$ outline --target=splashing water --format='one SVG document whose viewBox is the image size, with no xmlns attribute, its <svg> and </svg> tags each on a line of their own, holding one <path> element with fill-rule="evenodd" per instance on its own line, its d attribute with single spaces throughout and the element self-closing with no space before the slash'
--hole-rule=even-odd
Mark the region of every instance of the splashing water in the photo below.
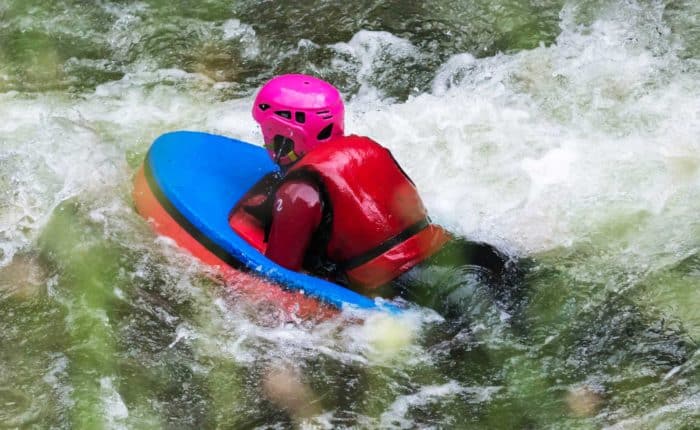
<svg viewBox="0 0 700 430">
<path fill-rule="evenodd" d="M 180 427 L 463 428 L 692 428 L 698 420 L 698 393 L 699 278 L 700 110 L 698 4 L 690 1 L 644 2 L 493 2 L 480 5 L 449 1 L 414 6 L 398 1 L 320 2 L 314 4 L 205 1 L 193 2 L 47 2 L 0 0 L 0 332 L 6 348 L 0 353 L 0 417 L 7 426 L 141 428 Z M 254 142 L 262 141 L 249 113 L 253 90 L 275 73 L 310 72 L 337 83 L 348 101 L 348 131 L 373 137 L 391 150 L 417 184 L 434 220 L 455 232 L 494 244 L 535 261 L 511 315 L 496 306 L 457 325 L 419 308 L 399 322 L 372 318 L 358 324 L 352 315 L 318 323 L 279 319 L 275 310 L 252 307 L 210 279 L 202 267 L 161 238 L 157 240 L 130 206 L 130 180 L 153 138 L 173 129 L 204 130 Z M 293 368 L 284 374 L 309 397 L 304 414 L 276 401 L 263 381 L 277 368 Z"/>
</svg>

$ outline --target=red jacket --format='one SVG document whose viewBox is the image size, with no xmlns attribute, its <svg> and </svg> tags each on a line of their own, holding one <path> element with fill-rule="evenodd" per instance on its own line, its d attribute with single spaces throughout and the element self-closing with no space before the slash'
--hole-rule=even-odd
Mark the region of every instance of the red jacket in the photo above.
<svg viewBox="0 0 700 430">
<path fill-rule="evenodd" d="M 367 137 L 349 136 L 335 139 L 316 148 L 307 154 L 288 171 L 285 177 L 285 183 L 302 181 L 314 184 L 322 197 L 324 217 L 316 233 L 316 243 L 321 243 L 320 250 L 326 259 L 338 265 L 352 283 L 367 288 L 373 288 L 385 284 L 436 252 L 449 238 L 446 232 L 438 226 L 429 223 L 426 210 L 413 183 L 403 171 L 388 150 Z M 276 215 L 273 209 L 273 223 L 270 246 L 274 247 L 275 219 Z"/>
</svg>

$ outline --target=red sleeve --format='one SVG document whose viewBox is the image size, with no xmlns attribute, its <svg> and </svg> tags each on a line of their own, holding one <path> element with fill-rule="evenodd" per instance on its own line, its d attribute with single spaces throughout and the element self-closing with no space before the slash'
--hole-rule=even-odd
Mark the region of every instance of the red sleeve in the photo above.
<svg viewBox="0 0 700 430">
<path fill-rule="evenodd" d="M 292 270 L 300 270 L 313 234 L 321 222 L 322 214 L 322 204 L 320 194 L 316 187 L 308 182 L 300 181 L 289 181 L 281 186 L 276 193 L 272 211 L 272 221 L 266 256 L 282 266 Z"/>
</svg>

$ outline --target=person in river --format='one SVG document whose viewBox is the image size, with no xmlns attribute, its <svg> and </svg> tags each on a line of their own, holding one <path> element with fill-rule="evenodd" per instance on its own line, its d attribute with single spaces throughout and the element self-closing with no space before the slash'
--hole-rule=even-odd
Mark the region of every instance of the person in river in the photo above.
<svg viewBox="0 0 700 430">
<path fill-rule="evenodd" d="M 255 99 L 252 114 L 262 131 L 265 147 L 283 172 L 283 178 L 270 193 L 264 204 L 245 207 L 252 213 L 266 213 L 267 243 L 266 256 L 286 268 L 322 276 L 366 294 L 376 296 L 401 296 L 420 305 L 428 306 L 442 313 L 458 312 L 465 295 L 454 291 L 473 282 L 463 282 L 465 277 L 476 281 L 497 280 L 501 285 L 515 267 L 514 260 L 492 246 L 455 236 L 431 222 L 415 185 L 388 150 L 368 137 L 344 134 L 344 106 L 341 94 L 332 84 L 315 77 L 299 74 L 289 74 L 273 78 L 260 89 Z M 436 271 L 441 272 L 442 282 L 432 282 Z"/>
</svg>

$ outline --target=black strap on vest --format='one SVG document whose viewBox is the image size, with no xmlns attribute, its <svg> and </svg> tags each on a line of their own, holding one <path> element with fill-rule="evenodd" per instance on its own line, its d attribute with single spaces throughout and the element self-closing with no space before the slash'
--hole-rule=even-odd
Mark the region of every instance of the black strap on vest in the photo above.
<svg viewBox="0 0 700 430">
<path fill-rule="evenodd" d="M 426 228 L 429 224 L 428 218 L 423 218 L 423 219 L 412 225 L 398 234 L 385 241 L 376 247 L 359 255 L 349 259 L 339 264 L 339 265 L 343 270 L 348 271 L 358 267 L 366 263 L 390 250 L 392 248 L 408 239 Z"/>
</svg>

